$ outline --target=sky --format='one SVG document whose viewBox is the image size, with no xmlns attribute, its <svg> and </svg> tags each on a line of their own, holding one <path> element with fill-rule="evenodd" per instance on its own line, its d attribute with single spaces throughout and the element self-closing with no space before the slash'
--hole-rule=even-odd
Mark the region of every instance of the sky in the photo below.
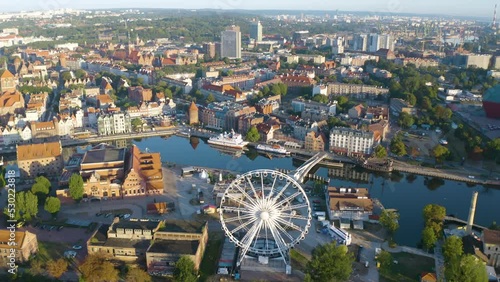
<svg viewBox="0 0 500 282">
<path fill-rule="evenodd" d="M 339 0 L 250 0 L 191 0 L 187 1 L 171 0 L 121 0 L 117 1 L 103 0 L 86 0 L 82 1 L 72 0 L 26 0 L 16 1 L 2 0 L 0 7 L 1 12 L 28 10 L 48 10 L 62 8 L 89 9 L 132 8 L 169 8 L 200 9 L 206 8 L 213 9 L 245 9 L 256 10 L 260 9 L 315 10 L 365 11 L 378 13 L 382 12 L 436 14 L 459 16 L 492 17 L 495 4 L 500 2 L 500 0 L 355 0 L 351 1 Z"/>
</svg>

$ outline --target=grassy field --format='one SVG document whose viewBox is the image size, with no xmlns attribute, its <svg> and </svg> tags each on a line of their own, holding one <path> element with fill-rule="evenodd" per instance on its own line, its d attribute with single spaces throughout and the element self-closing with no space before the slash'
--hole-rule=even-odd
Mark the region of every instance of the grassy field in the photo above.
<svg viewBox="0 0 500 282">
<path fill-rule="evenodd" d="M 465 150 L 465 145 L 463 141 L 455 137 L 454 132 L 454 130 L 451 130 L 445 137 L 448 142 L 447 148 L 453 153 L 454 161 L 461 161 L 462 157 L 467 157 L 467 154 Z"/>
<path fill-rule="evenodd" d="M 67 243 L 61 242 L 50 242 L 38 241 L 39 251 L 36 257 L 44 262 L 46 262 L 50 260 L 56 260 L 60 258 L 64 258 L 64 252 L 71 249 L 72 246 Z"/>
<path fill-rule="evenodd" d="M 206 281 L 208 277 L 213 276 L 216 272 L 217 264 L 220 256 L 221 248 L 223 243 L 224 237 L 223 233 L 219 232 L 209 232 L 208 237 L 209 239 L 207 243 L 206 250 L 200 265 L 200 281 Z"/>
<path fill-rule="evenodd" d="M 298 251 L 294 249 L 293 248 L 290 252 L 291 261 L 292 265 L 292 269 L 297 269 L 303 271 L 305 271 L 307 263 L 309 260 L 303 254 Z"/>
<path fill-rule="evenodd" d="M 387 273 L 380 272 L 380 281 L 384 282 L 398 282 L 415 281 L 419 281 L 421 274 L 425 272 L 434 272 L 435 264 L 434 259 L 402 252 L 403 253 L 396 253 L 392 254 L 393 260 L 399 262 L 396 264 L 392 264 L 390 271 Z"/>
</svg>

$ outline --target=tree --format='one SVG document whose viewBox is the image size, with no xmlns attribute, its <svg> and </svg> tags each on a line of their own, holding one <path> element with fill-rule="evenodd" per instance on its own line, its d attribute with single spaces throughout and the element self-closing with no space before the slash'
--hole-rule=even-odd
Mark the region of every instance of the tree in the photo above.
<svg viewBox="0 0 500 282">
<path fill-rule="evenodd" d="M 49 189 L 41 183 L 34 183 L 31 189 L 31 192 L 37 196 L 40 202 L 44 202 L 46 196 L 49 192 Z"/>
<path fill-rule="evenodd" d="M 375 156 L 378 158 L 386 158 L 387 156 L 387 150 L 382 145 L 378 145 L 375 149 Z"/>
<path fill-rule="evenodd" d="M 420 107 L 424 110 L 428 110 L 432 109 L 432 105 L 431 101 L 429 97 L 425 96 L 426 97 L 423 97 L 420 103 Z"/>
<path fill-rule="evenodd" d="M 485 268 L 483 263 L 477 258 L 473 255 L 467 255 L 463 256 L 460 262 L 460 268 L 459 266 L 460 271 L 459 280 L 449 279 L 447 280 L 451 282 L 455 281 L 466 282 L 488 282 L 488 275 Z"/>
<path fill-rule="evenodd" d="M 61 74 L 61 78 L 63 81 L 67 81 L 72 79 L 73 78 L 71 72 L 67 71 L 66 71 Z"/>
<path fill-rule="evenodd" d="M 395 232 L 399 227 L 398 218 L 399 220 L 399 214 L 396 212 L 390 212 L 385 209 L 384 209 L 381 214 L 379 220 L 380 224 L 388 230 L 391 234 L 391 235 L 395 233 Z"/>
<path fill-rule="evenodd" d="M 25 192 L 23 191 L 18 193 L 17 197 L 21 198 L 23 203 L 21 206 L 20 211 L 24 220 L 29 221 L 34 217 L 36 217 L 36 216 L 38 212 L 38 200 L 37 196 L 30 191 Z"/>
<path fill-rule="evenodd" d="M 205 101 L 207 105 L 214 102 L 215 101 L 216 101 L 215 97 L 210 93 L 206 98 Z"/>
<path fill-rule="evenodd" d="M 140 117 L 139 119 L 138 117 L 133 119 L 132 118 L 131 123 L 132 127 L 137 130 L 138 128 L 142 127 L 143 123 L 143 122 Z"/>
<path fill-rule="evenodd" d="M 437 238 L 441 238 L 442 234 L 442 228 L 444 219 L 446 215 L 446 209 L 443 207 L 439 205 L 433 204 L 429 204 L 424 207 L 423 211 L 423 215 L 425 226 L 433 229 L 435 234 Z"/>
<path fill-rule="evenodd" d="M 48 273 L 53 277 L 58 279 L 59 278 L 66 272 L 68 267 L 68 263 L 65 259 L 61 258 L 55 261 L 53 260 L 48 261 L 46 267 Z"/>
<path fill-rule="evenodd" d="M 30 261 L 30 265 L 29 270 L 32 275 L 38 275 L 43 273 L 44 269 L 44 265 L 43 261 L 39 258 L 35 258 L 31 260 Z"/>
<path fill-rule="evenodd" d="M 256 127 L 254 126 L 252 126 L 248 131 L 246 135 L 246 140 L 250 142 L 256 142 L 260 140 L 260 135 Z"/>
<path fill-rule="evenodd" d="M 51 186 L 51 185 L 50 181 L 45 177 L 43 176 L 39 176 L 35 178 L 35 183 L 39 183 L 43 185 L 45 187 L 50 190 Z"/>
<path fill-rule="evenodd" d="M 429 226 L 426 226 L 423 231 L 422 234 L 422 240 L 423 248 L 427 250 L 430 250 L 434 246 L 437 241 L 438 240 L 433 228 Z"/>
<path fill-rule="evenodd" d="M 146 272 L 143 270 L 139 268 L 133 268 L 128 271 L 127 274 L 125 281 L 128 282 L 151 282 L 152 280 L 151 276 Z"/>
<path fill-rule="evenodd" d="M 442 121 L 449 121 L 452 115 L 452 111 L 448 108 L 446 108 L 440 105 L 439 105 L 435 107 L 433 111 L 434 112 L 434 116 L 437 120 Z"/>
<path fill-rule="evenodd" d="M 393 261 L 392 256 L 389 252 L 385 251 L 381 251 L 378 255 L 376 259 L 377 261 L 380 265 L 380 270 L 382 274 L 387 273 L 389 272 Z"/>
<path fill-rule="evenodd" d="M 461 238 L 457 236 L 451 236 L 447 238 L 446 239 L 442 247 L 444 259 L 447 261 L 456 261 L 460 259 L 463 255 L 463 243 Z"/>
<path fill-rule="evenodd" d="M 83 185 L 83 179 L 80 174 L 75 173 L 70 177 L 69 182 L 69 191 L 70 195 L 75 201 L 79 202 L 83 197 L 84 192 Z"/>
<path fill-rule="evenodd" d="M 271 87 L 271 92 L 275 95 L 281 95 L 281 87 L 277 84 L 273 84 Z"/>
<path fill-rule="evenodd" d="M 404 128 L 409 128 L 413 125 L 415 121 L 413 117 L 409 114 L 405 112 L 402 112 L 399 117 L 398 122 L 399 125 Z"/>
<path fill-rule="evenodd" d="M 106 281 L 111 282 L 118 281 L 119 277 L 119 272 L 114 266 L 111 262 L 107 261 L 107 254 L 103 253 L 95 253 L 87 256 L 84 262 L 80 266 L 80 270 L 85 280 L 89 282 L 95 282 Z"/>
<path fill-rule="evenodd" d="M 311 99 L 316 102 L 321 103 L 327 104 L 329 102 L 329 98 L 327 96 L 319 94 L 316 95 Z"/>
<path fill-rule="evenodd" d="M 450 151 L 445 147 L 441 145 L 438 145 L 434 147 L 432 151 L 432 154 L 435 158 L 437 162 L 441 162 L 445 159 L 450 155 Z"/>
<path fill-rule="evenodd" d="M 398 156 L 402 156 L 407 154 L 406 149 L 406 147 L 403 141 L 398 137 L 397 137 L 392 140 L 391 139 L 390 149 L 392 153 Z"/>
<path fill-rule="evenodd" d="M 352 264 L 355 258 L 347 251 L 347 247 L 342 245 L 338 246 L 335 241 L 331 243 L 317 246 L 313 251 L 311 260 L 307 264 L 306 272 L 312 281 L 347 281 L 352 273 Z"/>
<path fill-rule="evenodd" d="M 173 275 L 174 277 L 174 281 L 179 282 L 193 282 L 197 280 L 197 276 L 194 267 L 195 267 L 194 263 L 190 258 L 186 256 L 182 256 L 176 263 Z"/>
<path fill-rule="evenodd" d="M 55 214 L 58 212 L 59 212 L 61 204 L 59 199 L 56 197 L 48 197 L 45 202 L 44 209 L 48 212 L 54 215 Z"/>
</svg>

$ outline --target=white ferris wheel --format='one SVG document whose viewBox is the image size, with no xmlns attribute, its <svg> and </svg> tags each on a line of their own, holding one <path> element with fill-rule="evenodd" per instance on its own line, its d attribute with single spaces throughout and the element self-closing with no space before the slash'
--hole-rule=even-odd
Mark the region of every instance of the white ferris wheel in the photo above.
<svg viewBox="0 0 500 282">
<path fill-rule="evenodd" d="M 264 257 L 268 259 L 275 259 L 282 258 L 289 266 L 289 250 L 305 238 L 311 224 L 311 207 L 306 194 L 301 186 L 295 179 L 288 175 L 274 170 L 262 169 L 245 173 L 233 181 L 226 190 L 222 198 L 219 211 L 223 230 L 230 240 L 240 248 L 240 253 L 237 265 L 240 266 L 245 257 Z"/>
</svg>

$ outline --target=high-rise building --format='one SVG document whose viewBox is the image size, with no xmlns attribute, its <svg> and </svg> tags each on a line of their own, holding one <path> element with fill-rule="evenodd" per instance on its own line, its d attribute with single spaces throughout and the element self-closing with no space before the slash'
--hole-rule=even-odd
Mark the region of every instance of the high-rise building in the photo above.
<svg viewBox="0 0 500 282">
<path fill-rule="evenodd" d="M 232 59 L 237 59 L 241 58 L 241 34 L 240 27 L 234 25 L 229 27 L 224 31 L 222 32 L 221 37 L 221 56 L 222 58 L 226 57 Z"/>
<path fill-rule="evenodd" d="M 262 40 L 262 25 L 260 21 L 254 21 L 251 23 L 250 34 L 250 38 L 255 40 L 257 42 L 261 42 Z"/>
<path fill-rule="evenodd" d="M 332 51 L 334 55 L 342 54 L 344 53 L 344 49 L 345 41 L 343 37 L 338 37 L 334 40 L 333 44 Z"/>
<path fill-rule="evenodd" d="M 380 48 L 380 36 L 377 34 L 369 34 L 368 39 L 368 52 L 375 52 L 379 50 Z"/>
<path fill-rule="evenodd" d="M 204 54 L 208 55 L 208 57 L 213 58 L 216 56 L 216 45 L 214 43 L 210 42 L 211 43 L 205 43 L 203 46 Z"/>
<path fill-rule="evenodd" d="M 383 34 L 385 35 L 380 35 L 379 38 L 380 44 L 379 49 L 387 49 L 391 51 L 394 51 L 394 38 L 392 35 L 388 34 Z"/>
<path fill-rule="evenodd" d="M 368 41 L 368 35 L 364 34 L 358 34 L 354 36 L 353 41 L 353 49 L 356 51 L 367 51 Z"/>
<path fill-rule="evenodd" d="M 387 49 L 391 51 L 394 51 L 394 38 L 392 35 L 388 34 L 370 34 L 368 37 L 368 52 L 376 52 L 380 49 Z"/>
</svg>

